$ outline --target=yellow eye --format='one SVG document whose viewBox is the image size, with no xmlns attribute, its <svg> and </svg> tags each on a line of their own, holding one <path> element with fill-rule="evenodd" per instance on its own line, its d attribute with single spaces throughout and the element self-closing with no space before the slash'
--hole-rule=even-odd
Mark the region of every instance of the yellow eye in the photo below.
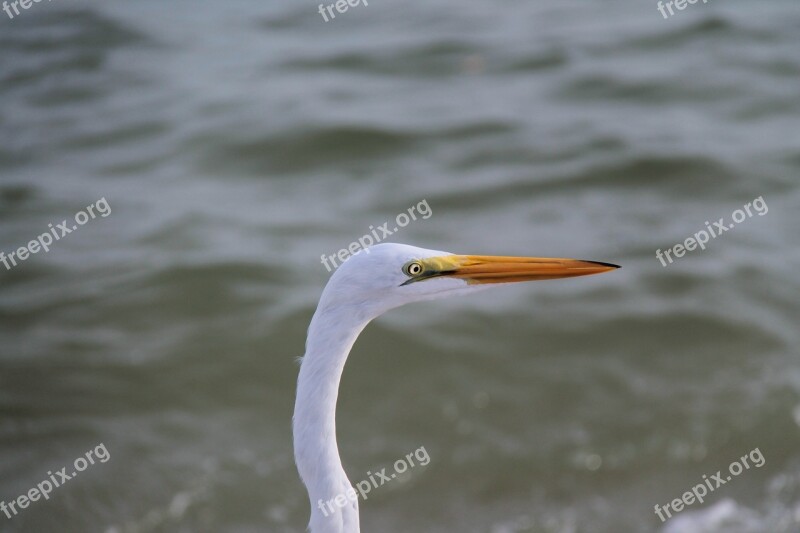
<svg viewBox="0 0 800 533">
<path fill-rule="evenodd" d="M 420 275 L 423 271 L 423 266 L 420 262 L 411 262 L 406 265 L 403 270 L 406 275 L 412 276 L 416 276 Z"/>
</svg>

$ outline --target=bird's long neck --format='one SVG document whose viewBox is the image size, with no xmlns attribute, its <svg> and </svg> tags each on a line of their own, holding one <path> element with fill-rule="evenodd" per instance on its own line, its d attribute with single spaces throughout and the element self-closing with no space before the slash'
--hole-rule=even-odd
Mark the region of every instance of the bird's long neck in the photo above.
<svg viewBox="0 0 800 533">
<path fill-rule="evenodd" d="M 305 354 L 300 367 L 293 424 L 295 460 L 301 477 L 307 488 L 311 505 L 311 520 L 308 529 L 313 533 L 359 533 L 357 501 L 349 501 L 345 507 L 339 507 L 336 503 L 330 504 L 341 493 L 344 497 L 351 486 L 344 472 L 339 455 L 336 437 L 335 411 L 340 380 L 347 357 L 357 337 L 369 320 L 347 312 L 346 308 L 325 308 L 321 306 L 315 314 L 309 327 Z"/>
</svg>

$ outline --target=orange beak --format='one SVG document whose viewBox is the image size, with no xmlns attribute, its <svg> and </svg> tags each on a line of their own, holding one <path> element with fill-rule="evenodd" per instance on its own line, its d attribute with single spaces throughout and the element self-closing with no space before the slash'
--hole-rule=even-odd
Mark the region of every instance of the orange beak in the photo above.
<svg viewBox="0 0 800 533">
<path fill-rule="evenodd" d="M 472 284 L 504 283 L 556 279 L 598 274 L 614 270 L 621 267 L 610 263 L 562 258 L 518 257 L 465 255 L 452 255 L 429 258 L 420 261 L 424 267 L 424 271 L 415 279 L 409 281 L 419 281 L 434 277 L 449 277 L 463 279 Z"/>
</svg>

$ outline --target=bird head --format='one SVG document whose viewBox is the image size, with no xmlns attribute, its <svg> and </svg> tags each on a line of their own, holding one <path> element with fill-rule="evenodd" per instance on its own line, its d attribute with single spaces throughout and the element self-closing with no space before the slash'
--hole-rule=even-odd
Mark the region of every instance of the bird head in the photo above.
<svg viewBox="0 0 800 533">
<path fill-rule="evenodd" d="M 565 278 L 602 273 L 620 268 L 614 264 L 573 259 L 557 258 L 462 255 L 393 243 L 382 243 L 358 252 L 346 260 L 331 277 L 323 293 L 320 305 L 355 305 L 369 320 L 393 308 L 409 303 L 480 290 L 496 284 Z"/>
</svg>

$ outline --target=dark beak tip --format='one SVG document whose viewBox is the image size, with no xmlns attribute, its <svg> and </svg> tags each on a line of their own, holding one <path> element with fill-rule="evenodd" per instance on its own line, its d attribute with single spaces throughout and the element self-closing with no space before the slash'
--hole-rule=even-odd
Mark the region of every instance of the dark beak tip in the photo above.
<svg viewBox="0 0 800 533">
<path fill-rule="evenodd" d="M 619 265 L 614 264 L 610 263 L 595 261 L 587 261 L 598 265 L 599 265 L 615 269 L 618 269 L 622 267 Z"/>
</svg>

